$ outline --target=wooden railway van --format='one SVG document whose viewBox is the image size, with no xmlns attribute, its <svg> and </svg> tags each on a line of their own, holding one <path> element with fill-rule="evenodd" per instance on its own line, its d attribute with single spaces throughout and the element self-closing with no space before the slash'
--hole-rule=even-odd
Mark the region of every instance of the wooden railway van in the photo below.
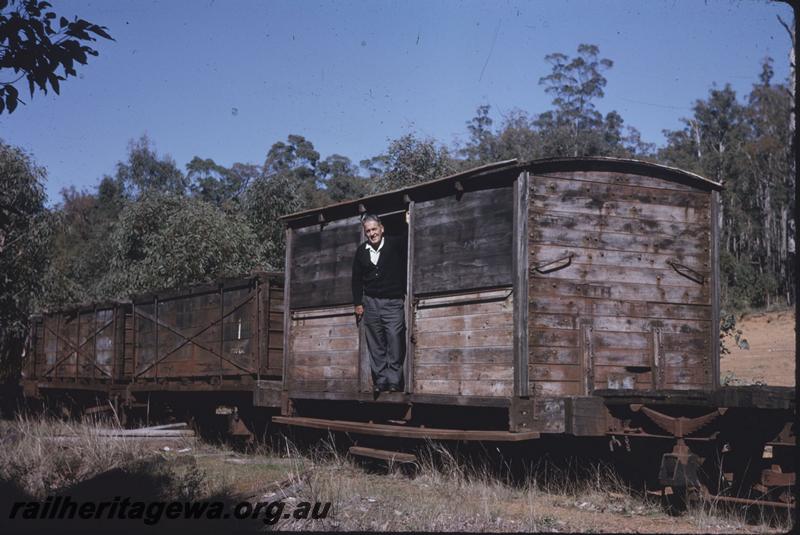
<svg viewBox="0 0 800 535">
<path fill-rule="evenodd" d="M 171 394 L 182 392 L 238 392 L 251 396 L 255 393 L 255 404 L 264 406 L 277 405 L 279 398 L 279 380 L 282 372 L 283 314 L 283 282 L 281 273 L 258 273 L 248 277 L 221 280 L 210 284 L 133 296 L 130 313 L 126 319 L 124 365 L 124 372 L 130 379 L 129 392 L 141 401 L 148 394 L 159 392 Z"/>
<path fill-rule="evenodd" d="M 360 436 L 372 436 L 516 442 L 547 436 L 605 437 L 612 450 L 631 439 L 655 441 L 645 449 L 660 455 L 659 481 L 666 486 L 698 486 L 698 473 L 709 473 L 736 459 L 734 468 L 723 468 L 712 492 L 727 500 L 725 484 L 763 491 L 774 502 L 787 506 L 793 483 L 794 393 L 789 387 L 719 387 L 719 184 L 685 171 L 645 162 L 612 158 L 561 158 L 519 163 L 514 160 L 484 166 L 424 184 L 286 216 L 287 235 L 282 415 L 272 420 L 283 424 L 348 432 Z M 387 234 L 404 238 L 408 248 L 404 392 L 373 394 L 363 327 L 356 323 L 351 296 L 351 265 L 356 246 L 364 241 L 360 220 L 366 212 L 380 215 Z M 372 455 L 392 458 L 393 453 L 372 451 Z"/>
<path fill-rule="evenodd" d="M 106 398 L 111 390 L 127 382 L 122 365 L 124 322 L 127 307 L 124 303 L 107 302 L 36 315 L 31 318 L 32 323 L 23 370 L 22 386 L 26 396 L 31 398 L 71 396 L 89 402 L 95 398 Z"/>
<path fill-rule="evenodd" d="M 372 398 L 367 349 L 353 314 L 349 285 L 354 248 L 363 240 L 359 216 L 366 212 L 382 215 L 387 234 L 402 236 L 408 243 L 407 348 L 404 395 L 381 395 L 414 403 L 508 408 L 508 432 L 540 432 L 564 427 L 559 418 L 534 418 L 535 414 L 564 413 L 563 397 L 591 396 L 596 389 L 647 391 L 658 389 L 708 390 L 717 386 L 717 276 L 714 263 L 715 201 L 720 185 L 686 172 L 646 163 L 611 159 L 556 159 L 529 163 L 501 162 L 425 184 L 287 217 L 287 314 L 284 389 L 287 403 L 305 399 L 362 400 Z"/>
</svg>

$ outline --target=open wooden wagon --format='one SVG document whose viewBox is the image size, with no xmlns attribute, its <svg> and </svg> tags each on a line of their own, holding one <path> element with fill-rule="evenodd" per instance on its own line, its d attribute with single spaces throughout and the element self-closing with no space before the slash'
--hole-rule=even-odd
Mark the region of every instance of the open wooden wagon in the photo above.
<svg viewBox="0 0 800 535">
<path fill-rule="evenodd" d="M 124 386 L 129 379 L 125 376 L 122 366 L 122 359 L 126 305 L 118 302 L 103 302 L 68 309 L 37 314 L 31 318 L 31 327 L 24 360 L 22 384 L 24 394 L 29 398 L 63 400 L 68 397 L 76 403 L 89 406 L 107 398 L 110 391 Z"/>
<path fill-rule="evenodd" d="M 67 398 L 73 407 L 89 413 L 114 409 L 121 416 L 132 411 L 143 414 L 145 419 L 156 419 L 164 410 L 181 411 L 192 414 L 213 414 L 218 411 L 233 413 L 244 407 L 275 407 L 279 406 L 283 351 L 283 273 L 258 272 L 247 276 L 223 279 L 207 284 L 134 295 L 129 302 L 95 304 L 34 317 L 23 385 L 27 397 Z"/>
<path fill-rule="evenodd" d="M 283 347 L 283 278 L 281 273 L 261 272 L 250 276 L 217 280 L 209 284 L 137 295 L 131 298 L 131 313 L 128 319 L 124 368 L 131 381 L 126 390 L 131 404 L 146 410 L 168 406 L 191 414 L 222 412 L 227 413 L 252 405 L 274 407 L 278 406 Z"/>
<path fill-rule="evenodd" d="M 528 162 L 504 161 L 403 189 L 286 216 L 287 238 L 282 416 L 273 419 L 283 424 L 378 436 L 516 442 L 552 435 L 589 437 L 646 436 L 668 445 L 661 464 L 664 485 L 686 485 L 685 470 L 696 470 L 700 458 L 687 445 L 736 434 L 736 420 L 762 408 L 773 411 L 763 418 L 766 439 L 787 446 L 795 400 L 791 389 L 719 389 L 719 183 L 685 171 L 645 162 L 612 158 L 559 158 Z M 367 213 L 379 214 L 389 235 L 400 236 L 407 244 L 405 392 L 373 395 L 365 337 L 355 320 L 350 289 L 352 257 L 363 238 L 360 218 Z M 789 476 L 771 476 L 769 482 L 786 484 Z"/>
</svg>

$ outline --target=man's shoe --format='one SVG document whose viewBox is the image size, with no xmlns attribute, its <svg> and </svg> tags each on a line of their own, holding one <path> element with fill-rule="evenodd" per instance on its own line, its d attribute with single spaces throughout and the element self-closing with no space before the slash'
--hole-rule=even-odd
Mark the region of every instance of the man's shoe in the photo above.
<svg viewBox="0 0 800 535">
<path fill-rule="evenodd" d="M 379 393 L 388 391 L 389 386 L 388 388 L 386 385 L 375 385 L 373 389 L 374 394 L 379 394 Z"/>
<path fill-rule="evenodd" d="M 388 392 L 400 392 L 401 390 L 399 386 L 400 385 L 389 385 L 388 390 Z"/>
</svg>

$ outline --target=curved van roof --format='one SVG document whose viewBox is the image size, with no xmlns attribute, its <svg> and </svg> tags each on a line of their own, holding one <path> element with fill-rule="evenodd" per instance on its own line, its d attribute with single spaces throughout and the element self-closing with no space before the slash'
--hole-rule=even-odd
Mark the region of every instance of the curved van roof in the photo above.
<svg viewBox="0 0 800 535">
<path fill-rule="evenodd" d="M 558 157 L 521 162 L 515 159 L 501 161 L 477 167 L 437 179 L 390 191 L 286 215 L 279 218 L 291 226 L 301 226 L 332 221 L 368 212 L 380 213 L 395 210 L 401 205 L 413 200 L 432 198 L 448 190 L 466 191 L 512 181 L 521 171 L 529 171 L 535 175 L 556 171 L 600 171 L 628 173 L 654 177 L 678 183 L 705 191 L 722 190 L 722 184 L 693 173 L 677 168 L 640 160 L 610 157 Z"/>
</svg>

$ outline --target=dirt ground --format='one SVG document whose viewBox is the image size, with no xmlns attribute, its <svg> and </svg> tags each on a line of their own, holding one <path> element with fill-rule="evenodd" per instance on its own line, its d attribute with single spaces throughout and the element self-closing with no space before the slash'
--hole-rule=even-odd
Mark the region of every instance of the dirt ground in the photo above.
<svg viewBox="0 0 800 535">
<path fill-rule="evenodd" d="M 562 492 L 514 488 L 486 480 L 476 481 L 425 471 L 413 479 L 394 470 L 389 473 L 373 473 L 342 459 L 309 465 L 308 459 L 285 460 L 281 463 L 285 472 L 278 477 L 298 482 L 275 494 L 274 483 L 264 484 L 278 475 L 274 466 L 260 483 L 252 479 L 248 485 L 237 484 L 237 490 L 254 502 L 282 499 L 290 506 L 302 500 L 332 502 L 331 516 L 323 520 L 309 521 L 282 520 L 272 528 L 284 531 L 421 531 L 619 533 L 780 533 L 792 524 L 779 512 L 776 525 L 769 522 L 746 522 L 741 512 L 722 512 L 697 505 L 677 516 L 668 515 L 655 500 L 645 500 L 625 492 L 601 491 L 591 486 Z M 203 460 L 203 469 L 213 480 L 232 470 L 231 457 L 214 455 Z M 301 466 L 308 477 L 298 479 L 298 470 Z M 260 463 L 255 463 L 254 473 L 259 473 Z"/>
<path fill-rule="evenodd" d="M 788 310 L 747 314 L 741 319 L 737 318 L 736 328 L 742 330 L 742 335 L 749 345 L 749 349 L 741 349 L 730 336 L 725 342 L 731 353 L 722 357 L 720 367 L 722 384 L 736 385 L 761 383 L 774 386 L 795 386 L 795 310 Z"/>
</svg>

